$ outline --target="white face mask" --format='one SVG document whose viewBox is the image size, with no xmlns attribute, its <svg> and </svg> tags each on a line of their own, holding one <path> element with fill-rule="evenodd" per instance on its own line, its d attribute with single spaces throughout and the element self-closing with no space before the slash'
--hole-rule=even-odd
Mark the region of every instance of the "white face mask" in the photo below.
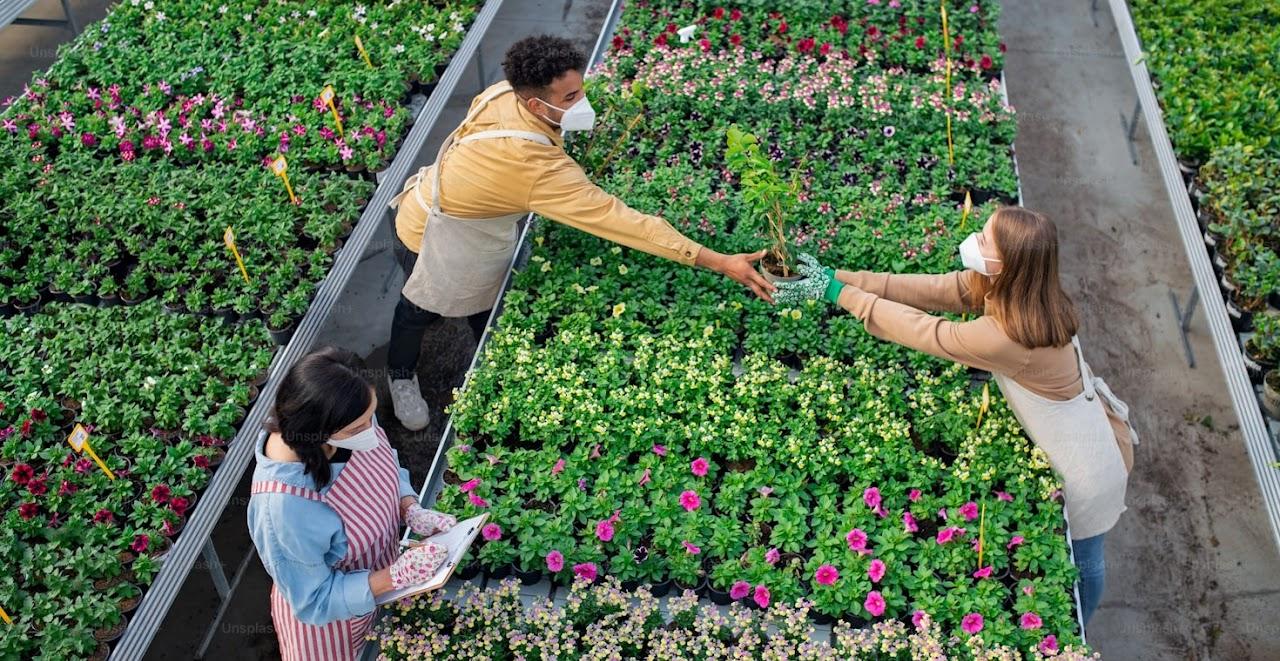
<svg viewBox="0 0 1280 661">
<path fill-rule="evenodd" d="M 331 438 L 326 442 L 333 447 L 355 451 L 364 451 L 371 450 L 377 447 L 379 443 L 379 438 L 376 420 L 371 422 L 370 427 L 348 438 L 340 440 Z"/>
<path fill-rule="evenodd" d="M 566 131 L 588 131 L 594 128 L 596 113 L 585 94 L 581 99 L 567 109 L 562 109 L 539 99 L 544 105 L 563 113 L 561 121 L 557 123 L 544 116 L 545 119 Z"/>
<path fill-rule="evenodd" d="M 1002 262 L 999 259 L 989 258 L 983 256 L 978 245 L 978 233 L 972 233 L 959 245 L 959 253 L 964 267 L 972 270 L 986 276 L 995 275 L 988 270 L 987 262 Z"/>
</svg>

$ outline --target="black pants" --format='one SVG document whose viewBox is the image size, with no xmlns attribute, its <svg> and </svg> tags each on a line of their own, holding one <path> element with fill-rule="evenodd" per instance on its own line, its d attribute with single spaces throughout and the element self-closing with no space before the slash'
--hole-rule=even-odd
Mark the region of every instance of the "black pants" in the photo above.
<svg viewBox="0 0 1280 661">
<path fill-rule="evenodd" d="M 391 380 L 411 379 L 415 374 L 425 332 L 427 327 L 441 318 L 440 314 L 420 308 L 401 294 L 394 313 L 391 336 L 388 351 L 388 369 Z M 407 281 L 416 263 L 417 255 L 406 248 L 395 236 L 393 231 L 393 243 L 397 260 Z M 491 312 L 487 310 L 467 317 L 467 321 L 477 341 L 482 335 Z"/>
</svg>

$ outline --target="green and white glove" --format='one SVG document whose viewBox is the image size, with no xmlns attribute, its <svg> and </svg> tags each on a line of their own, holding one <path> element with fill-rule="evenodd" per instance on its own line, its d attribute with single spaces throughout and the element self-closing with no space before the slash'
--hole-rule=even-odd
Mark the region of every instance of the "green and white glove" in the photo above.
<svg viewBox="0 0 1280 661">
<path fill-rule="evenodd" d="M 773 296 L 776 303 L 784 305 L 796 305 L 803 301 L 824 299 L 832 303 L 836 303 L 845 284 L 836 279 L 834 269 L 824 267 L 811 255 L 802 252 L 799 256 L 798 272 L 805 277 L 797 281 L 776 283 L 778 290 Z"/>
</svg>

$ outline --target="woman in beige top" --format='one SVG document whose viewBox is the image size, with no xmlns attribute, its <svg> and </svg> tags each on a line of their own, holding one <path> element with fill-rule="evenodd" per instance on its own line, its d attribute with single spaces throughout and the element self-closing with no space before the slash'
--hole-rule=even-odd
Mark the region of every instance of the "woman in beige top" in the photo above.
<svg viewBox="0 0 1280 661">
<path fill-rule="evenodd" d="M 799 282 L 780 284 L 775 299 L 781 304 L 825 297 L 861 319 L 872 336 L 991 372 L 1020 422 L 1062 478 L 1076 562 L 1080 570 L 1082 613 L 1086 622 L 1102 596 L 1105 568 L 1102 539 L 1124 510 L 1124 494 L 1136 436 L 1128 422 L 1128 409 L 1089 369 L 1078 350 L 1076 309 L 1059 284 L 1057 229 L 1044 215 L 1018 207 L 1004 207 L 990 216 L 981 233 L 971 234 L 959 247 L 965 270 L 939 275 L 837 271 L 823 267 L 807 254 L 799 270 L 807 277 Z M 955 322 L 922 311 L 982 313 L 975 321 Z"/>
</svg>

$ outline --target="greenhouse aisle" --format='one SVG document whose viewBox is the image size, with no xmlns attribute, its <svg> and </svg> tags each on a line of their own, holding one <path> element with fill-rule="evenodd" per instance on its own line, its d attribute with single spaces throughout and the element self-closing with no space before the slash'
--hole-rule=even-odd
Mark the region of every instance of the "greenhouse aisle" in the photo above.
<svg viewBox="0 0 1280 661">
<path fill-rule="evenodd" d="M 1201 310 L 1190 332 L 1198 367 L 1188 369 L 1169 301 L 1170 286 L 1185 300 L 1192 277 L 1144 125 L 1137 130 L 1139 166 L 1132 164 L 1119 116 L 1131 113 L 1136 97 L 1114 24 L 1104 1 L 1094 15 L 1087 0 L 1006 0 L 1001 32 L 1008 45 L 1006 72 L 1010 100 L 1019 113 L 1017 149 L 1026 205 L 1048 213 L 1061 228 L 1063 278 L 1083 317 L 1082 342 L 1091 365 L 1132 407 L 1143 442 L 1137 449 L 1126 514 L 1108 539 L 1108 592 L 1088 631 L 1088 640 L 1107 659 L 1280 659 L 1280 632 L 1272 620 L 1280 605 L 1280 560 Z"/>
</svg>

